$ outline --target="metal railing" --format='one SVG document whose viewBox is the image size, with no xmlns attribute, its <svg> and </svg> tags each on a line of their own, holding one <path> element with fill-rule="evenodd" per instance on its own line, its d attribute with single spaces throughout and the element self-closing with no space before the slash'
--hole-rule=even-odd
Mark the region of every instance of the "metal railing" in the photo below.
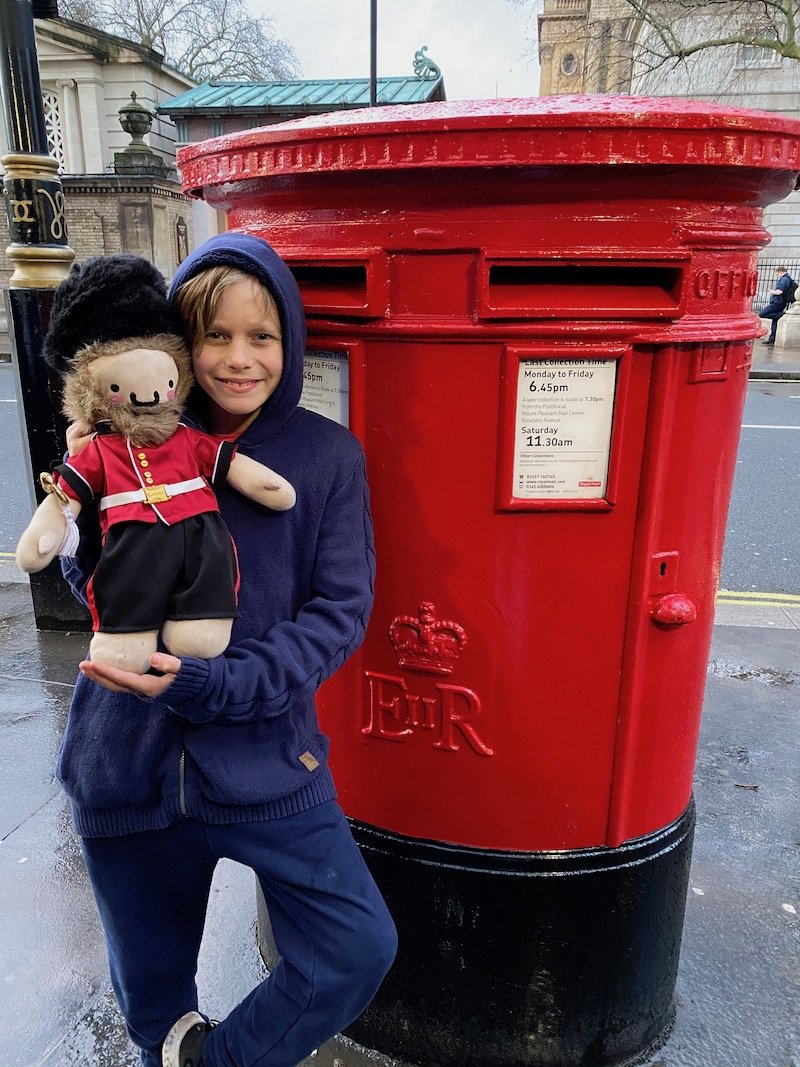
<svg viewBox="0 0 800 1067">
<path fill-rule="evenodd" d="M 800 259 L 761 259 L 758 263 L 758 280 L 757 289 L 752 304 L 752 311 L 757 312 L 769 302 L 770 292 L 774 287 L 776 269 L 780 266 L 786 266 L 788 272 L 793 279 L 800 281 Z"/>
</svg>

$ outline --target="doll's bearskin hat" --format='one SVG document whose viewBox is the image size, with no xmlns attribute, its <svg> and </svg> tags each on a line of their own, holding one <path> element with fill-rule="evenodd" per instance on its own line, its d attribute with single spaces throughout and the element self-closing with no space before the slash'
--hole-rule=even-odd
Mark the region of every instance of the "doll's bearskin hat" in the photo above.
<svg viewBox="0 0 800 1067">
<path fill-rule="evenodd" d="M 164 278 L 155 266 L 145 258 L 131 253 L 92 257 L 80 263 L 73 264 L 68 275 L 55 291 L 48 329 L 43 345 L 43 354 L 47 364 L 63 375 L 69 368 L 69 361 L 83 347 L 98 342 L 102 343 L 132 337 L 142 338 L 172 332 L 174 327 Z"/>
</svg>

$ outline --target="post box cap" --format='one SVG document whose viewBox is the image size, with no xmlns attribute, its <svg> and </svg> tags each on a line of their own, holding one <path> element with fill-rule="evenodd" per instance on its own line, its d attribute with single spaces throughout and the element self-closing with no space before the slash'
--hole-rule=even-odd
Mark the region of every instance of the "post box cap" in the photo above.
<svg viewBox="0 0 800 1067">
<path fill-rule="evenodd" d="M 177 155 L 186 191 L 197 195 L 202 188 L 256 177 L 324 173 L 397 171 L 414 169 L 612 165 L 727 166 L 800 172 L 800 121 L 766 112 L 732 108 L 703 101 L 677 99 L 594 95 L 494 100 L 439 102 L 352 110 L 314 116 L 225 136 L 185 147 Z"/>
</svg>

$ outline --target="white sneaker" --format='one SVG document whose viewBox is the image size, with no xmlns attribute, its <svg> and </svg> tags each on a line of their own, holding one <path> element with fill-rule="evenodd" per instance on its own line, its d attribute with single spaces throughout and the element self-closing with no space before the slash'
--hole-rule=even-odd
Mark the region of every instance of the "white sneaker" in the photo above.
<svg viewBox="0 0 800 1067">
<path fill-rule="evenodd" d="M 200 1067 L 202 1047 L 213 1025 L 196 1011 L 190 1011 L 177 1020 L 168 1033 L 162 1045 L 162 1067 Z"/>
</svg>

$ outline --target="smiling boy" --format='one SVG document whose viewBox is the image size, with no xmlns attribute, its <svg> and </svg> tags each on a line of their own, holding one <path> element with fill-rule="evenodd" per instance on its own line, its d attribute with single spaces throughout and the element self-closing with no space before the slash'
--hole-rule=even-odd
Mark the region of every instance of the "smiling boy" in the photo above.
<svg viewBox="0 0 800 1067">
<path fill-rule="evenodd" d="M 306 325 L 297 285 L 287 267 L 266 242 L 245 234 L 225 234 L 208 241 L 180 266 L 170 291 L 192 352 L 197 385 L 190 396 L 190 419 L 288 478 L 298 490 L 293 510 L 272 513 L 227 488 L 220 491 L 220 511 L 236 543 L 241 577 L 238 618 L 226 653 L 211 660 L 155 653 L 149 662 L 157 673 L 141 676 L 83 661 L 59 760 L 59 776 L 69 797 L 106 935 L 113 983 L 131 1037 L 148 1067 L 292 1067 L 362 1012 L 390 967 L 396 947 L 395 928 L 340 810 L 314 703 L 315 691 L 361 644 L 373 601 L 374 551 L 363 451 L 348 429 L 300 407 Z M 274 971 L 216 1026 L 199 1009 L 195 976 L 213 870 L 223 856 L 251 866 L 264 892 L 281 961 Z M 77 592 L 84 588 L 88 561 L 80 556 L 64 568 Z"/>
</svg>

